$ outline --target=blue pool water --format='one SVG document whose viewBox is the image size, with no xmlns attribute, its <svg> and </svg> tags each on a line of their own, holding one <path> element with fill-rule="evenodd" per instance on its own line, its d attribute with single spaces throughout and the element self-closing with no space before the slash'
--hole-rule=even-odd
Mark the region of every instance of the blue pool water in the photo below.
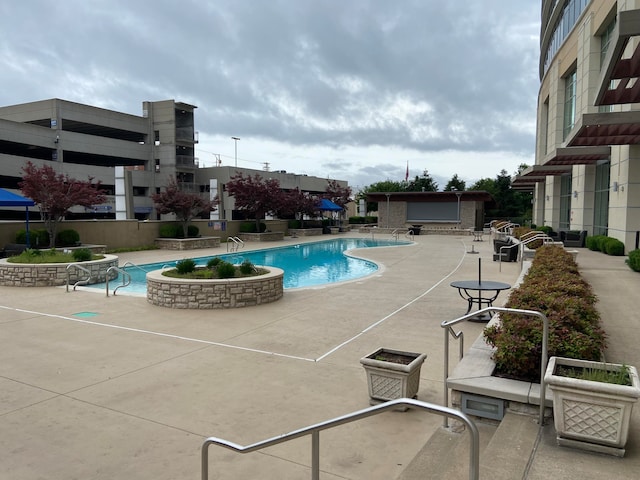
<svg viewBox="0 0 640 480">
<path fill-rule="evenodd" d="M 348 256 L 344 254 L 347 249 L 406 245 L 410 242 L 349 238 L 341 238 L 329 240 L 247 252 L 240 251 L 235 253 L 193 258 L 197 264 L 204 266 L 210 258 L 219 257 L 234 264 L 239 264 L 248 259 L 255 265 L 274 266 L 284 270 L 284 288 L 289 289 L 316 286 L 364 277 L 378 270 L 377 265 L 370 261 Z M 131 277 L 131 284 L 121 292 L 146 293 L 146 272 L 174 266 L 177 261 L 130 266 L 123 268 Z M 110 281 L 110 290 L 123 283 L 121 275 L 118 279 Z M 90 287 L 105 289 L 105 283 L 92 285 Z"/>
</svg>

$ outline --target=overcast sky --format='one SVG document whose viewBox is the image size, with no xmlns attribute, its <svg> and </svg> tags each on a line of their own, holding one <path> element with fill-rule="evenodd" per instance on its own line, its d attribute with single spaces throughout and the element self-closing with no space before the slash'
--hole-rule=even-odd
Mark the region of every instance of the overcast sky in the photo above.
<svg viewBox="0 0 640 480">
<path fill-rule="evenodd" d="M 469 185 L 480 178 L 494 178 L 503 168 L 512 174 L 521 163 L 534 164 L 534 155 L 540 16 L 540 1 L 527 0 L 103 0 L 15 0 L 0 3 L 0 105 L 10 105 L 55 97 L 138 115 L 142 115 L 142 101 L 173 99 L 198 106 L 195 119 L 200 141 L 195 151 L 202 165 L 213 166 L 218 153 L 224 165 L 235 165 L 234 135 L 238 137 L 237 160 L 239 167 L 280 170 L 348 181 L 356 189 L 381 180 L 403 180 L 408 163 L 411 178 L 427 169 L 442 188 L 455 173 Z"/>
</svg>

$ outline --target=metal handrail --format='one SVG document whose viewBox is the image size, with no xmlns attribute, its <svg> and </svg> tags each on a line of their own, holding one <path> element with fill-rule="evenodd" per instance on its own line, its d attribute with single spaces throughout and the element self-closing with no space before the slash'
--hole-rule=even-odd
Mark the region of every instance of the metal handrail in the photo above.
<svg viewBox="0 0 640 480">
<path fill-rule="evenodd" d="M 107 269 L 106 274 L 106 278 L 105 282 L 106 286 L 106 296 L 109 297 L 109 275 L 111 271 L 115 271 L 123 275 L 122 284 L 118 286 L 114 289 L 113 294 L 115 296 L 118 289 L 130 285 L 131 281 L 131 274 L 120 268 L 115 266 L 112 266 Z"/>
<path fill-rule="evenodd" d="M 91 277 L 91 271 L 88 269 L 76 263 L 70 263 L 66 268 L 66 292 L 69 292 L 70 274 L 70 268 L 76 268 L 88 274 L 88 277 L 85 279 L 77 281 L 73 286 L 74 292 L 78 285 L 86 285 L 90 281 Z"/>
<path fill-rule="evenodd" d="M 520 240 L 520 263 L 522 266 L 524 259 L 524 248 L 525 246 L 538 240 L 542 240 L 543 244 L 552 243 L 554 242 L 553 238 L 542 232 L 538 232 L 538 234 L 525 240 Z"/>
<path fill-rule="evenodd" d="M 486 313 L 511 313 L 540 318 L 543 323 L 543 331 L 541 361 L 540 388 L 540 405 L 538 422 L 540 426 L 544 425 L 544 414 L 546 394 L 546 385 L 544 381 L 544 377 L 548 360 L 549 321 L 543 313 L 537 311 L 529 310 L 500 307 L 489 307 L 470 313 L 456 319 L 441 322 L 441 327 L 445 329 L 444 338 L 444 405 L 447 406 L 449 402 L 449 395 L 447 383 L 449 374 L 449 333 L 453 331 L 452 326 L 460 322 L 465 321 Z M 448 420 L 445 416 L 444 427 L 448 427 Z"/>
<path fill-rule="evenodd" d="M 319 449 L 320 432 L 331 428 L 382 413 L 400 406 L 414 406 L 445 417 L 456 417 L 468 426 L 471 445 L 469 451 L 469 480 L 479 480 L 479 432 L 474 422 L 462 412 L 454 409 L 407 398 L 394 400 L 338 417 L 259 442 L 244 446 L 216 437 L 210 437 L 205 440 L 202 446 L 201 455 L 202 480 L 208 480 L 208 448 L 212 443 L 241 453 L 248 453 L 256 451 L 308 435 L 312 436 L 312 445 L 311 466 L 312 480 L 320 480 L 320 453 Z"/>
<path fill-rule="evenodd" d="M 140 266 L 133 263 L 134 262 L 128 261 L 122 265 L 122 269 L 123 268 L 130 266 L 141 270 L 146 273 L 148 273 L 148 270 L 146 270 Z"/>
<path fill-rule="evenodd" d="M 227 252 L 230 252 L 229 247 L 231 244 L 231 251 L 238 251 L 240 247 L 244 248 L 244 244 L 245 245 L 243 240 L 236 236 L 229 236 L 227 240 Z M 232 244 L 229 243 L 229 240 L 231 240 Z"/>
</svg>

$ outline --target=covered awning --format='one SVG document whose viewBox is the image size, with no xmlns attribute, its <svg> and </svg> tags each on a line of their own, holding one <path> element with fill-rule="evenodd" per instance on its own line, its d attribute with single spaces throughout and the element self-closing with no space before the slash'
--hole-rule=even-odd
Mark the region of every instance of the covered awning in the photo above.
<svg viewBox="0 0 640 480">
<path fill-rule="evenodd" d="M 611 148 L 608 144 L 604 146 L 576 147 L 567 147 L 555 149 L 542 160 L 541 166 L 573 165 L 588 164 L 592 164 L 601 160 L 606 160 L 610 158 Z"/>
<path fill-rule="evenodd" d="M 612 33 L 609 47 L 601 69 L 602 73 L 599 80 L 599 88 L 594 105 L 612 105 L 619 104 L 640 103 L 640 42 L 636 43 L 635 48 L 623 58 L 631 38 L 640 36 L 640 10 L 619 11 L 615 28 Z"/>
<path fill-rule="evenodd" d="M 570 165 L 535 165 L 527 168 L 518 175 L 512 178 L 511 182 L 513 187 L 523 187 L 527 186 L 530 188 L 518 188 L 527 190 L 532 188 L 537 182 L 545 181 L 547 176 L 556 176 L 570 173 L 572 168 Z"/>
<path fill-rule="evenodd" d="M 0 188 L 0 206 L 5 207 L 16 206 L 21 207 L 25 207 L 26 243 L 28 248 L 30 246 L 29 221 L 29 212 L 28 208 L 35 205 L 34 201 L 30 199 L 6 190 Z"/>
<path fill-rule="evenodd" d="M 341 211 L 344 209 L 343 208 L 331 201 L 327 199 L 321 199 L 319 206 L 319 210 L 324 211 Z"/>
<path fill-rule="evenodd" d="M 447 191 L 445 192 L 375 192 L 367 193 L 367 201 L 372 202 L 385 202 L 388 200 L 392 202 L 457 202 L 459 193 L 461 201 L 470 201 L 493 202 L 493 198 L 487 191 Z"/>
<path fill-rule="evenodd" d="M 640 144 L 640 111 L 635 111 L 613 112 L 608 112 L 585 114 L 581 115 L 575 125 L 567 141 L 567 145 L 571 147 L 586 146 L 627 145 Z"/>
</svg>

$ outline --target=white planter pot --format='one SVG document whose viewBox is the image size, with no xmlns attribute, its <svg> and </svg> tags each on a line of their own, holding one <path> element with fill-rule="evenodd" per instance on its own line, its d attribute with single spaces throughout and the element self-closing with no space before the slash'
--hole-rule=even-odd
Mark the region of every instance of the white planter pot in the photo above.
<svg viewBox="0 0 640 480">
<path fill-rule="evenodd" d="M 619 370 L 623 365 L 555 357 L 551 357 L 545 374 L 545 382 L 553 394 L 554 424 L 559 444 L 623 457 L 625 453 L 624 447 L 627 441 L 630 418 L 633 405 L 640 396 L 640 385 L 637 369 L 631 366 L 627 367 L 632 385 L 628 386 L 578 379 L 557 375 L 557 368 L 561 366 L 607 370 Z"/>
<path fill-rule="evenodd" d="M 369 394 L 372 404 L 402 398 L 416 398 L 419 387 L 420 375 L 420 369 L 427 356 L 423 354 L 381 348 L 361 359 L 360 362 L 363 366 L 367 375 Z M 406 357 L 408 363 L 396 363 L 379 359 L 381 355 L 386 354 Z"/>
</svg>

